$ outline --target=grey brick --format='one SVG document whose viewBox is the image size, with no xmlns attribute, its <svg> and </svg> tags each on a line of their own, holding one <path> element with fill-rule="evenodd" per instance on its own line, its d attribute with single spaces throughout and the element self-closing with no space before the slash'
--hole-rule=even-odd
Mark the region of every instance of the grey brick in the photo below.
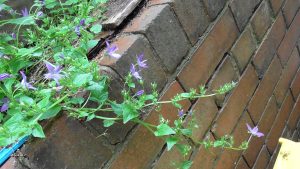
<svg viewBox="0 0 300 169">
<path fill-rule="evenodd" d="M 216 18 L 219 13 L 223 8 L 227 1 L 228 0 L 203 0 L 204 3 L 207 9 L 207 11 L 209 15 L 212 20 Z"/>
</svg>

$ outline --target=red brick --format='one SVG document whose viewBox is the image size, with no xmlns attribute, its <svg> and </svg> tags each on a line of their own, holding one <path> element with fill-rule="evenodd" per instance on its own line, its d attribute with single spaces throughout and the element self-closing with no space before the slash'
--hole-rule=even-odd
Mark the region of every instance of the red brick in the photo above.
<svg viewBox="0 0 300 169">
<path fill-rule="evenodd" d="M 277 114 L 277 108 L 275 100 L 273 96 L 269 101 L 265 111 L 260 121 L 259 122 L 258 127 L 261 132 L 265 134 L 265 135 L 263 138 L 253 137 L 250 138 L 249 145 L 248 149 L 244 152 L 244 156 L 246 160 L 250 167 L 252 167 L 263 145 L 265 139 L 268 134 L 268 133 L 272 126 L 272 122 L 271 124 L 270 122 L 274 121 Z"/>
<path fill-rule="evenodd" d="M 298 0 L 286 0 L 286 1 L 283 7 L 282 12 L 283 10 L 283 15 L 284 15 L 287 26 L 288 27 L 293 20 L 294 17 L 299 8 L 300 4 L 300 1 Z"/>
<path fill-rule="evenodd" d="M 243 158 L 241 157 L 238 161 L 236 166 L 235 169 L 251 169 L 249 167 Z"/>
<path fill-rule="evenodd" d="M 253 31 L 250 26 L 248 26 L 241 35 L 237 41 L 234 45 L 231 51 L 236 61 L 240 71 L 242 72 L 245 68 L 250 59 L 256 48 L 256 41 L 254 36 Z"/>
<path fill-rule="evenodd" d="M 176 17 L 171 8 L 167 3 L 162 5 L 157 5 L 145 8 L 142 9 L 137 17 L 134 17 L 130 24 L 127 24 L 126 28 L 124 29 L 124 33 L 135 33 L 144 34 L 147 38 L 161 61 L 170 73 L 174 72 L 174 71 L 181 62 L 186 55 L 191 46 L 185 33 Z"/>
<path fill-rule="evenodd" d="M 298 53 L 297 48 L 294 48 L 293 52 L 286 66 L 283 71 L 279 81 L 275 88 L 274 93 L 275 96 L 278 104 L 280 105 L 281 104 L 288 89 L 298 69 L 300 62 L 300 58 Z"/>
<path fill-rule="evenodd" d="M 287 62 L 296 44 L 300 34 L 300 28 L 299 30 L 300 22 L 300 12 L 298 12 L 294 20 L 289 28 L 287 32 L 278 49 L 278 52 L 277 52 L 282 64 L 282 65 L 286 65 Z"/>
<path fill-rule="evenodd" d="M 229 10 L 226 10 L 221 16 L 206 37 L 202 44 L 198 48 L 188 63 L 184 67 L 181 71 L 178 76 L 180 81 L 186 89 L 191 88 L 197 88 L 200 84 L 205 84 L 214 71 L 217 66 L 222 58 L 224 54 L 231 46 L 237 37 L 239 33 L 235 25 L 233 17 Z"/>
<path fill-rule="evenodd" d="M 211 125 L 212 122 L 218 112 L 218 109 L 212 97 L 207 97 L 209 98 L 202 98 L 197 100 L 197 102 L 193 105 L 192 110 L 193 112 L 193 116 L 188 116 L 187 121 L 193 120 L 196 123 L 197 127 L 195 128 L 193 128 L 193 133 L 192 138 L 196 140 L 198 140 L 202 139 L 204 135 L 208 130 Z"/>
<path fill-rule="evenodd" d="M 257 158 L 257 160 L 255 164 L 252 169 L 265 169 L 267 166 L 269 162 L 270 158 L 270 156 L 267 150 L 266 146 L 264 146 L 259 154 Z"/>
<path fill-rule="evenodd" d="M 240 146 L 243 141 L 247 141 L 250 135 L 248 134 L 246 126 L 247 123 L 251 125 L 252 125 L 252 123 L 249 114 L 246 112 L 244 112 L 242 116 L 232 134 L 234 141 L 235 145 L 233 146 L 237 147 Z M 225 149 L 221 155 L 219 156 L 215 169 L 223 169 L 227 168 L 230 169 L 234 168 L 235 164 L 242 152 L 243 151 L 229 150 Z"/>
<path fill-rule="evenodd" d="M 163 139 L 155 137 L 149 130 L 142 126 L 138 126 L 135 132 L 131 136 L 128 140 L 127 144 L 125 144 L 122 150 L 114 160 L 111 165 L 111 169 L 119 169 L 121 165 L 123 169 L 137 169 L 150 167 L 151 164 L 159 153 L 165 143 Z M 176 119 L 178 110 L 173 106 L 169 104 L 166 104 L 161 106 L 160 112 L 164 118 L 170 120 L 170 123 Z M 160 100 L 169 100 L 173 97 L 178 93 L 183 92 L 183 91 L 179 84 L 175 80 L 171 85 L 165 92 Z M 158 124 L 159 120 L 159 113 L 154 110 L 146 117 L 145 121 L 154 124 Z M 189 101 L 185 101 L 181 103 L 186 111 L 190 105 Z"/>
<path fill-rule="evenodd" d="M 291 130 L 295 130 L 297 125 L 298 120 L 299 122 L 300 112 L 300 98 L 299 96 L 295 104 L 290 116 L 288 121 L 288 125 Z"/>
<path fill-rule="evenodd" d="M 254 14 L 251 20 L 251 24 L 258 40 L 261 41 L 262 41 L 263 38 L 268 29 L 272 22 L 271 15 L 271 10 L 267 1 L 262 1 L 262 2 Z"/>
<path fill-rule="evenodd" d="M 209 21 L 209 17 L 206 13 L 204 5 L 201 1 L 189 0 L 150 0 L 147 4 L 154 5 L 167 3 L 170 4 L 174 11 L 178 19 L 192 44 L 195 44 L 199 38 L 204 32 L 208 26 L 210 22 Z"/>
<path fill-rule="evenodd" d="M 21 164 L 20 163 L 16 157 L 10 157 L 0 168 L 1 169 L 27 169 L 27 167 L 25 167 Z"/>
<path fill-rule="evenodd" d="M 213 92 L 218 89 L 226 83 L 229 83 L 233 81 L 237 81 L 238 79 L 238 71 L 236 70 L 235 69 L 233 64 L 232 63 L 233 61 L 229 55 L 227 55 L 224 60 L 220 65 L 219 68 L 218 68 L 210 81 L 209 85 L 209 90 Z M 225 94 L 221 95 L 218 95 L 214 97 L 217 105 L 220 107 L 222 107 L 223 102 L 225 98 Z"/>
<path fill-rule="evenodd" d="M 215 161 L 219 152 L 219 150 L 215 148 L 205 149 L 205 147 L 204 146 L 200 146 L 199 150 L 192 156 L 192 159 L 193 163 L 191 169 L 208 169 L 213 168 L 214 164 Z M 214 140 L 212 136 L 212 135 L 208 136 L 210 137 L 205 139 L 210 139 L 212 141 Z"/>
<path fill-rule="evenodd" d="M 300 92 L 300 68 L 299 68 L 296 75 L 295 76 L 293 81 L 292 82 L 291 87 L 291 91 L 295 99 L 299 96 Z"/>
<path fill-rule="evenodd" d="M 271 6 L 275 15 L 279 12 L 280 8 L 281 8 L 284 1 L 285 0 L 269 0 L 271 4 Z"/>
<path fill-rule="evenodd" d="M 279 79 L 281 72 L 281 65 L 279 59 L 275 56 L 272 61 L 264 76 L 255 92 L 255 93 L 250 102 L 248 106 L 248 110 L 255 124 L 257 124 L 261 116 L 268 101 L 271 96 L 276 85 Z"/>
<path fill-rule="evenodd" d="M 272 155 L 278 143 L 278 140 L 282 133 L 286 122 L 287 121 L 293 107 L 294 103 L 293 99 L 290 93 L 288 92 L 282 105 L 274 123 L 273 124 L 272 128 L 268 136 L 267 137 L 266 143 L 269 151 L 270 151 Z"/>
<path fill-rule="evenodd" d="M 268 67 L 276 51 L 276 50 L 285 34 L 285 25 L 283 17 L 281 13 L 280 12 L 268 33 L 258 49 L 257 52 L 254 57 L 253 62 L 258 73 L 260 77 L 264 74 L 265 71 Z"/>
<path fill-rule="evenodd" d="M 230 96 L 227 102 L 222 109 L 218 117 L 217 118 L 215 125 L 215 129 L 214 133 L 219 137 L 224 135 L 230 133 L 237 122 L 239 118 L 244 111 L 244 110 L 254 91 L 257 85 L 258 81 L 258 79 L 254 69 L 250 64 L 240 79 L 240 81 Z"/>
</svg>

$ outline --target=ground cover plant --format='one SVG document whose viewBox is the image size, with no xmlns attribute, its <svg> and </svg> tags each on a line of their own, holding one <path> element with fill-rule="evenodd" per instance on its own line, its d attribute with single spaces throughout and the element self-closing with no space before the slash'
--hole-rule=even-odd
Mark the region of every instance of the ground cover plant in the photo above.
<svg viewBox="0 0 300 169">
<path fill-rule="evenodd" d="M 0 27 L 9 25 L 14 28 L 9 32 L 1 32 L 0 37 L 0 127 L 0 147 L 9 146 L 25 136 L 31 135 L 35 137 L 44 138 L 45 136 L 40 122 L 54 117 L 61 112 L 65 112 L 71 117 L 88 121 L 94 119 L 102 119 L 104 127 L 111 127 L 117 120 L 124 123 L 134 122 L 144 126 L 156 136 L 166 140 L 168 150 L 174 147 L 178 148 L 186 160 L 178 164 L 178 168 L 189 168 L 193 162 L 188 160 L 187 154 L 193 147 L 201 144 L 207 148 L 212 147 L 218 147 L 236 150 L 242 150 L 247 148 L 247 140 L 240 145 L 235 145 L 232 136 L 227 135 L 215 141 L 192 139 L 192 129 L 198 125 L 192 120 L 186 125 L 186 117 L 198 112 L 184 112 L 179 102 L 186 99 L 193 100 L 199 98 L 212 96 L 228 92 L 235 86 L 234 82 L 226 84 L 213 93 L 207 93 L 205 87 L 201 86 L 197 89 L 192 89 L 188 92 L 178 94 L 170 100 L 158 101 L 159 94 L 156 90 L 156 84 L 152 82 L 152 92 L 146 93 L 142 87 L 135 93 L 131 92 L 138 86 L 143 86 L 143 78 L 139 73 L 150 66 L 143 58 L 143 54 L 139 54 L 135 63 L 131 64 L 122 94 L 122 102 L 117 102 L 109 99 L 108 87 L 109 83 L 109 78 L 101 74 L 98 64 L 92 60 L 88 60 L 86 55 L 90 49 L 97 45 L 98 41 L 93 38 L 102 31 L 102 26 L 98 23 L 101 19 L 106 0 L 67 0 L 63 2 L 58 0 L 35 0 L 34 4 L 30 9 L 24 8 L 20 11 L 16 11 L 6 4 L 6 0 L 0 0 L 0 12 L 11 16 L 10 19 L 0 20 Z M 173 104 L 178 110 L 177 114 L 179 118 L 172 123 L 162 116 L 158 125 L 146 123 L 141 116 L 141 110 L 149 107 L 159 109 L 161 104 Z M 117 53 L 118 47 L 106 40 L 105 57 L 119 58 L 123 57 Z M 256 127 L 252 128 L 247 124 L 248 132 L 259 137 L 263 136 Z M 106 117 L 100 112 L 112 112 L 114 117 Z M 87 107 L 87 102 L 93 102 L 97 104 L 96 108 Z M 86 98 L 79 94 L 83 92 L 87 93 Z"/>
</svg>

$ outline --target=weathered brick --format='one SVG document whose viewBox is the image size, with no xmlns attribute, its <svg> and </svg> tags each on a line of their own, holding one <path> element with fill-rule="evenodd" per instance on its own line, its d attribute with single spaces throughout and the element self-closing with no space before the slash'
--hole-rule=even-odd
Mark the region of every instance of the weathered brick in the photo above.
<svg viewBox="0 0 300 169">
<path fill-rule="evenodd" d="M 204 5 L 201 1 L 189 0 L 150 0 L 149 3 L 150 5 L 154 5 L 166 3 L 170 4 L 179 20 L 189 39 L 192 44 L 195 44 L 200 36 L 204 33 L 209 24 L 209 16 L 206 14 Z"/>
<path fill-rule="evenodd" d="M 282 69 L 281 70 L 281 65 L 279 59 L 275 56 L 264 76 L 255 92 L 255 93 L 250 102 L 248 106 L 248 110 L 255 124 L 257 124 L 271 95 L 272 95 L 274 89 L 279 79 Z"/>
<path fill-rule="evenodd" d="M 299 68 L 296 75 L 295 76 L 293 82 L 292 80 L 291 89 L 292 94 L 295 99 L 299 96 L 300 92 L 300 86 L 299 88 L 300 84 L 300 68 Z"/>
<path fill-rule="evenodd" d="M 124 79 L 128 74 L 130 69 L 131 63 L 136 63 L 136 59 L 137 55 L 144 53 L 144 58 L 149 66 L 146 70 L 141 70 L 141 75 L 143 78 L 146 91 L 151 91 L 151 83 L 156 82 L 158 87 L 156 88 L 159 92 L 164 86 L 167 80 L 167 76 L 162 67 L 162 66 L 155 56 L 155 55 L 151 49 L 150 45 L 144 37 L 140 35 L 131 35 L 127 36 L 121 36 L 113 43 L 118 46 L 119 50 L 116 52 L 122 55 L 122 57 L 118 59 L 113 58 L 106 56 L 101 57 L 97 58 L 100 65 L 110 66 L 120 74 Z"/>
<path fill-rule="evenodd" d="M 268 29 L 272 22 L 271 14 L 271 10 L 267 1 L 265 0 L 262 1 L 262 2 L 254 14 L 252 19 L 251 20 L 251 24 L 258 40 L 261 41 L 262 41 L 263 38 Z"/>
<path fill-rule="evenodd" d="M 269 0 L 274 14 L 277 15 L 277 14 L 282 7 L 284 0 Z"/>
<path fill-rule="evenodd" d="M 197 128 L 193 128 L 193 132 L 192 137 L 193 139 L 198 140 L 202 139 L 204 135 L 208 130 L 211 125 L 212 122 L 218 112 L 218 109 L 212 97 L 207 97 L 209 98 L 204 98 L 198 99 L 196 103 L 192 106 L 193 116 L 188 116 L 187 118 L 187 122 L 191 121 L 189 120 L 195 120 L 193 121 L 197 124 Z"/>
<path fill-rule="evenodd" d="M 299 137 L 297 129 L 296 131 L 295 129 L 292 136 L 292 140 L 296 142 L 298 142 L 298 137 Z"/>
<path fill-rule="evenodd" d="M 214 133 L 219 137 L 224 135 L 230 133 L 237 122 L 239 118 L 243 112 L 246 106 L 252 95 L 253 94 L 258 82 L 258 79 L 254 69 L 250 64 L 247 69 L 245 71 L 240 80 L 240 81 L 233 91 L 229 98 L 227 102 L 222 109 L 215 123 L 215 129 Z"/>
<path fill-rule="evenodd" d="M 268 136 L 266 141 L 267 147 L 272 155 L 278 143 L 278 140 L 282 133 L 286 122 L 287 121 L 293 107 L 294 103 L 293 99 L 290 93 L 291 92 L 288 92 L 283 103 L 281 107 L 274 123 Z"/>
<path fill-rule="evenodd" d="M 292 130 L 295 130 L 297 125 L 298 120 L 299 122 L 300 112 L 300 98 L 299 96 L 296 102 L 296 104 L 295 104 L 290 116 L 287 125 L 288 123 L 288 127 Z"/>
<path fill-rule="evenodd" d="M 278 104 L 280 105 L 282 102 L 284 98 L 285 94 L 289 87 L 298 69 L 300 62 L 300 58 L 296 48 L 294 48 L 293 52 L 286 66 L 283 71 L 279 81 L 275 88 L 274 93 L 275 96 Z"/>
<path fill-rule="evenodd" d="M 253 167 L 253 169 L 265 169 L 267 166 L 269 162 L 270 158 L 270 156 L 267 150 L 266 146 L 264 146 L 261 150 L 261 151 L 258 156 L 255 164 Z"/>
<path fill-rule="evenodd" d="M 209 15 L 212 20 L 216 18 L 219 13 L 223 8 L 227 1 L 228 0 L 203 0 L 204 3 L 206 7 L 207 11 Z"/>
<path fill-rule="evenodd" d="M 230 4 L 230 6 L 236 21 L 239 28 L 239 30 L 243 30 L 245 27 L 249 19 L 252 15 L 252 14 L 256 7 L 260 2 L 260 0 L 233 0 Z"/>
<path fill-rule="evenodd" d="M 237 41 L 234 45 L 231 51 L 236 61 L 240 71 L 243 72 L 250 59 L 256 48 L 256 42 L 255 38 L 253 34 L 253 31 L 250 26 L 248 26 L 241 35 Z"/>
<path fill-rule="evenodd" d="M 213 168 L 214 164 L 215 161 L 219 152 L 219 150 L 215 148 L 206 149 L 204 146 L 200 146 L 200 147 L 196 153 L 191 157 L 193 157 L 192 159 L 193 163 L 191 169 L 208 169 Z M 210 139 L 211 141 L 215 141 L 214 140 L 212 135 L 208 133 L 207 137 L 204 139 L 206 140 Z"/>
<path fill-rule="evenodd" d="M 271 159 L 267 167 L 267 169 L 273 169 L 273 167 L 276 161 L 280 148 L 281 147 L 279 143 L 275 150 L 272 156 L 271 155 Z"/>
<path fill-rule="evenodd" d="M 246 132 L 246 124 L 248 124 L 252 125 L 252 122 L 250 117 L 248 113 L 247 112 L 243 112 L 243 113 L 232 134 L 234 141 L 235 147 L 236 147 L 240 146 L 243 141 L 247 141 L 250 135 Z M 227 150 L 225 149 L 221 155 L 220 155 L 216 164 L 215 169 L 223 169 L 227 168 L 230 169 L 234 168 L 235 164 L 242 152 L 241 151 L 237 151 Z"/>
<path fill-rule="evenodd" d="M 235 169 L 251 169 L 249 167 L 243 158 L 241 157 L 238 161 L 236 166 Z"/>
<path fill-rule="evenodd" d="M 229 55 L 227 55 L 216 71 L 209 83 L 208 86 L 210 87 L 208 88 L 210 91 L 214 91 L 218 89 L 226 83 L 229 83 L 233 81 L 237 81 L 238 79 L 238 71 L 236 71 L 232 62 L 234 62 Z M 222 107 L 223 102 L 225 98 L 225 94 L 221 95 L 218 95 L 214 97 L 217 105 L 220 107 Z"/>
<path fill-rule="evenodd" d="M 204 41 L 198 48 L 195 52 L 190 61 L 186 63 L 184 67 L 181 71 L 178 76 L 180 81 L 186 89 L 191 88 L 197 88 L 198 85 L 205 84 L 206 82 L 212 74 L 227 50 L 229 49 L 239 34 L 234 22 L 232 15 L 229 10 L 226 10 L 221 16 L 206 37 Z"/>
<path fill-rule="evenodd" d="M 138 126 L 135 132 L 128 138 L 128 142 L 126 143 L 121 151 L 115 158 L 112 162 L 110 166 L 111 169 L 119 169 L 121 165 L 123 169 L 133 169 L 148 168 L 154 160 L 161 150 L 164 144 L 163 139 L 156 137 L 148 130 L 142 126 Z M 166 104 L 161 106 L 160 112 L 164 118 L 170 120 L 171 124 L 177 117 L 177 109 L 173 106 L 169 104 Z M 179 84 L 175 80 L 171 85 L 166 91 L 160 100 L 169 100 L 177 94 L 183 92 L 183 91 Z M 158 124 L 159 120 L 159 113 L 154 110 L 148 114 L 145 120 L 146 122 L 154 124 Z M 181 103 L 186 111 L 191 103 L 185 100 Z"/>
<path fill-rule="evenodd" d="M 165 66 L 171 73 L 175 70 L 177 66 L 182 60 L 187 53 L 188 49 L 190 48 L 190 44 L 185 34 L 171 9 L 171 6 L 167 5 L 158 5 L 143 9 L 139 16 L 133 19 L 131 23 L 125 28 L 124 32 L 129 32 L 140 33 L 145 34 L 150 43 L 153 47 L 162 61 Z"/>
<path fill-rule="evenodd" d="M 93 135 L 82 125 L 78 122 L 64 115 L 55 120 L 51 125 L 47 126 L 46 133 L 47 139 L 43 140 L 38 139 L 34 139 L 26 144 L 21 150 L 23 154 L 26 154 L 30 160 L 30 164 L 31 163 L 38 168 L 50 169 L 59 168 L 65 168 L 80 169 L 84 168 L 95 169 L 107 162 L 112 156 L 113 148 L 106 146 L 105 139 L 102 137 L 97 137 Z"/>
<path fill-rule="evenodd" d="M 261 78 L 265 71 L 268 67 L 276 51 L 276 50 L 285 34 L 285 25 L 283 17 L 281 13 L 280 13 L 273 24 L 270 30 L 267 34 L 264 40 L 261 44 L 256 53 L 254 57 L 253 62 L 258 73 Z"/>
<path fill-rule="evenodd" d="M 27 167 L 23 166 L 18 160 L 16 157 L 11 157 L 3 164 L 2 165 L 0 168 L 3 169 L 27 169 Z"/>
<path fill-rule="evenodd" d="M 279 47 L 277 52 L 282 64 L 282 65 L 286 65 L 287 62 L 295 46 L 300 34 L 299 25 L 300 27 L 300 13 L 299 11 L 295 17 L 295 20 L 294 20 L 286 33 L 286 34 L 281 43 Z"/>
<path fill-rule="evenodd" d="M 244 152 L 244 156 L 246 160 L 250 167 L 252 167 L 260 151 L 262 146 L 263 146 L 264 140 L 268 134 L 268 133 L 272 126 L 272 123 L 269 123 L 275 120 L 277 113 L 277 108 L 275 100 L 273 96 L 269 101 L 265 111 L 260 121 L 259 122 L 258 127 L 260 131 L 261 132 L 265 134 L 264 138 L 251 137 L 249 141 L 249 145 L 248 149 Z"/>
<path fill-rule="evenodd" d="M 286 1 L 283 7 L 282 11 L 285 18 L 285 19 L 287 26 L 288 28 L 291 22 L 292 22 L 294 17 L 298 10 L 300 6 L 300 1 L 298 0 L 286 0 Z"/>
<path fill-rule="evenodd" d="M 286 124 L 284 128 L 284 129 L 281 135 L 282 138 L 291 139 L 292 137 L 292 132 Z"/>
</svg>

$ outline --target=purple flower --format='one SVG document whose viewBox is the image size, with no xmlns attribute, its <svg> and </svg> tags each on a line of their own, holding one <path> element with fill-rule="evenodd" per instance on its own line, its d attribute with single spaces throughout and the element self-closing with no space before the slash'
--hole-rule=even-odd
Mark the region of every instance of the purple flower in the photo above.
<svg viewBox="0 0 300 169">
<path fill-rule="evenodd" d="M 107 54 L 112 57 L 118 59 L 122 56 L 121 55 L 116 53 L 115 53 L 118 49 L 116 45 L 110 45 L 108 41 L 106 41 L 107 49 Z"/>
<path fill-rule="evenodd" d="M 11 33 L 11 37 L 14 39 L 16 39 L 16 34 L 15 33 Z"/>
<path fill-rule="evenodd" d="M 180 117 L 183 117 L 184 115 L 184 110 L 182 108 L 178 113 L 179 118 Z"/>
<path fill-rule="evenodd" d="M 246 124 L 248 129 L 248 133 L 249 133 L 255 136 L 260 137 L 264 136 L 264 134 L 258 131 L 258 127 L 256 126 L 253 128 L 251 128 L 249 124 Z"/>
<path fill-rule="evenodd" d="M 144 92 L 144 90 L 141 90 L 139 91 L 134 95 L 138 96 L 142 95 Z"/>
<path fill-rule="evenodd" d="M 27 89 L 31 89 L 36 90 L 36 88 L 31 85 L 31 84 L 27 82 L 27 78 L 23 71 L 20 71 L 21 74 L 23 79 L 22 78 L 21 84 L 23 88 Z"/>
<path fill-rule="evenodd" d="M 140 76 L 138 71 L 136 71 L 135 67 L 132 63 L 131 66 L 130 71 L 133 76 L 137 79 L 142 79 L 142 77 Z"/>
<path fill-rule="evenodd" d="M 22 16 L 25 17 L 29 16 L 29 13 L 27 8 L 25 6 L 25 8 L 21 10 Z"/>
<path fill-rule="evenodd" d="M 140 54 L 137 58 L 137 63 L 140 68 L 148 68 L 147 64 L 145 62 L 148 60 L 143 60 L 144 54 Z"/>
<path fill-rule="evenodd" d="M 1 74 L 0 75 L 0 81 L 4 80 L 4 79 L 12 77 L 11 76 L 11 75 L 7 73 L 3 73 Z"/>
<path fill-rule="evenodd" d="M 75 27 L 75 32 L 79 37 L 81 35 L 80 30 L 80 26 L 79 25 Z"/>
<path fill-rule="evenodd" d="M 59 80 L 64 76 L 60 74 L 61 72 L 62 67 L 60 65 L 56 66 L 46 61 L 44 61 L 45 64 L 48 70 L 48 71 L 49 72 L 44 75 L 46 79 L 52 79 L 56 82 L 57 86 L 60 86 Z"/>
<path fill-rule="evenodd" d="M 85 24 L 85 19 L 81 19 L 80 22 L 80 26 L 84 26 Z"/>
<path fill-rule="evenodd" d="M 43 16 L 43 12 L 42 11 L 38 11 L 37 13 L 37 17 L 39 17 Z"/>
<path fill-rule="evenodd" d="M 1 107 L 0 112 L 3 112 L 8 110 L 10 100 L 9 102 L 9 99 L 6 97 L 2 99 L 1 102 L 3 103 Z"/>
</svg>

